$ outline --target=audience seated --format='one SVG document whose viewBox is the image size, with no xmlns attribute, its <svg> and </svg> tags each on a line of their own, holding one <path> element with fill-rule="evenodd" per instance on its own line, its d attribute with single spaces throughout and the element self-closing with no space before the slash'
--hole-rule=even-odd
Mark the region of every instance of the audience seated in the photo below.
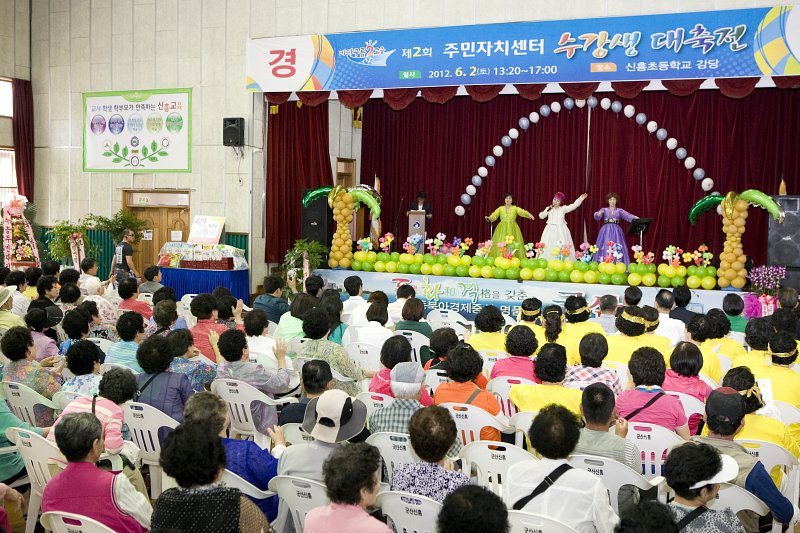
<svg viewBox="0 0 800 533">
<path fill-rule="evenodd" d="M 122 300 L 119 304 L 119 309 L 123 311 L 134 311 L 142 315 L 148 322 L 152 316 L 152 309 L 146 302 L 138 300 L 139 292 L 139 288 L 135 278 L 129 277 L 118 282 L 118 295 Z"/>
<path fill-rule="evenodd" d="M 222 531 L 269 531 L 270 524 L 259 508 L 238 490 L 219 483 L 226 465 L 226 451 L 219 437 L 209 425 L 198 421 L 183 423 L 168 435 L 161 450 L 160 463 L 165 473 L 177 481 L 178 486 L 164 491 L 157 500 L 152 513 L 152 527 L 154 531 L 189 531 L 197 533 L 216 533 Z"/>
<path fill-rule="evenodd" d="M 59 347 L 53 339 L 44 332 L 47 330 L 56 327 L 63 320 L 63 315 L 58 307 L 51 307 L 46 309 L 36 308 L 29 310 L 25 317 L 25 324 L 30 328 L 36 354 L 35 359 L 38 361 L 59 355 Z"/>
<path fill-rule="evenodd" d="M 78 284 L 81 288 L 83 293 L 86 294 L 84 290 L 86 283 L 90 280 L 96 280 L 99 284 L 100 280 L 97 276 L 97 273 L 99 269 L 99 263 L 95 258 L 87 257 L 81 260 L 80 266 L 81 272 L 78 279 Z M 107 285 L 110 282 L 106 282 Z"/>
<path fill-rule="evenodd" d="M 402 311 L 402 320 L 396 322 L 395 331 L 401 331 L 406 330 L 420 333 L 429 339 L 433 332 L 430 324 L 422 320 L 424 313 L 424 303 L 415 297 L 411 297 L 407 299 Z M 428 346 L 422 346 L 420 353 L 420 361 L 423 365 L 431 358 L 430 351 Z"/>
<path fill-rule="evenodd" d="M 420 462 L 403 463 L 395 467 L 391 481 L 391 489 L 395 491 L 410 492 L 442 502 L 449 493 L 461 486 L 469 484 L 469 477 L 457 470 L 452 460 L 446 455 L 457 435 L 456 426 L 448 410 L 439 406 L 432 406 L 417 410 L 411 417 L 408 423 L 411 445 Z"/>
<path fill-rule="evenodd" d="M 340 390 L 332 389 L 309 401 L 302 426 L 315 440 L 289 446 L 279 459 L 278 475 L 296 476 L 320 482 L 325 482 L 323 475 L 323 464 L 333 451 L 340 448 L 339 445 L 360 434 L 364 428 L 368 409 L 360 400 L 352 398 Z M 275 531 L 290 533 L 294 531 L 288 508 L 284 501 L 280 501 L 278 517 L 275 523 Z M 308 521 L 304 530 L 308 533 Z M 378 463 L 374 468 L 377 475 Z M 345 470 L 342 463 L 341 471 Z"/>
<path fill-rule="evenodd" d="M 109 348 L 105 362 L 122 365 L 127 367 L 138 373 L 143 371 L 137 360 L 136 354 L 140 344 L 144 340 L 145 332 L 144 320 L 141 314 L 132 311 L 126 311 L 120 315 L 116 325 L 117 332 L 120 338 L 119 342 L 115 343 Z"/>
<path fill-rule="evenodd" d="M 503 484 L 503 499 L 510 509 L 521 510 L 543 515 L 561 521 L 581 533 L 611 532 L 618 519 L 610 504 L 607 490 L 600 478 L 584 470 L 572 468 L 568 465 L 568 460 L 580 438 L 580 426 L 578 417 L 563 406 L 549 404 L 534 418 L 529 433 L 530 444 L 543 458 L 539 461 L 527 461 L 514 464 L 509 469 Z"/>
<path fill-rule="evenodd" d="M 394 336 L 384 342 L 380 354 L 380 361 L 383 368 L 373 376 L 372 380 L 369 386 L 369 391 L 387 395 L 393 396 L 390 384 L 390 375 L 392 370 L 398 363 L 407 362 L 411 362 L 411 354 L 412 348 L 410 343 L 405 337 L 399 336 Z M 433 406 L 433 400 L 424 388 L 419 402 L 424 406 Z"/>
<path fill-rule="evenodd" d="M 387 328 L 391 328 L 395 327 L 395 322 L 390 319 L 388 315 L 388 308 L 389 302 L 388 297 L 384 291 L 372 291 L 367 299 L 365 304 L 357 306 L 352 310 L 349 322 L 349 326 L 358 328 L 366 326 L 370 320 L 367 317 L 367 312 L 372 305 L 377 303 L 387 307 L 387 319 L 384 324 Z"/>
<path fill-rule="evenodd" d="M 201 392 L 192 396 L 185 405 L 184 414 L 185 423 L 197 423 L 218 434 L 225 450 L 226 462 L 226 469 L 241 477 L 261 490 L 268 490 L 268 482 L 277 475 L 278 456 L 287 448 L 282 431 L 278 428 L 269 431 L 274 444 L 272 451 L 261 448 L 251 440 L 226 438 L 229 425 L 227 405 L 222 399 L 210 392 Z M 271 522 L 276 518 L 278 510 L 278 496 L 253 501 Z"/>
<path fill-rule="evenodd" d="M 134 400 L 154 407 L 177 421 L 182 422 L 185 401 L 194 393 L 191 383 L 186 375 L 168 371 L 174 355 L 166 338 L 159 336 L 155 336 L 147 339 L 139 345 L 136 355 L 138 363 L 143 371 L 135 377 L 138 389 Z"/>
<path fill-rule="evenodd" d="M 769 380 L 772 387 L 772 393 L 774 400 L 784 402 L 794 406 L 800 408 L 800 375 L 792 367 L 797 360 L 798 350 L 797 344 L 792 333 L 781 331 L 774 334 L 770 339 L 768 354 L 771 360 L 771 364 L 766 364 L 752 370 L 757 380 Z"/>
<path fill-rule="evenodd" d="M 536 360 L 535 375 L 542 384 L 534 385 L 515 385 L 511 387 L 510 398 L 520 411 L 529 411 L 536 412 L 548 405 L 553 404 L 562 405 L 577 415 L 580 415 L 581 390 L 563 387 L 566 371 L 566 350 L 561 344 L 547 343 L 540 350 Z"/>
<path fill-rule="evenodd" d="M 580 410 L 586 425 L 581 429 L 580 437 L 573 453 L 599 456 L 609 458 L 626 465 L 639 472 L 641 464 L 638 450 L 633 442 L 625 438 L 628 430 L 628 421 L 617 415 L 614 392 L 604 383 L 593 383 L 583 390 Z M 609 432 L 610 427 L 614 427 L 614 433 Z"/>
<path fill-rule="evenodd" d="M 155 312 L 155 307 L 161 302 L 167 300 L 176 304 L 176 311 L 177 309 L 177 299 L 174 290 L 169 287 L 162 287 L 153 293 L 152 302 Z M 178 315 L 177 319 L 170 327 L 171 330 L 182 329 L 188 329 L 188 325 L 185 318 L 179 315 Z M 150 321 L 150 326 L 156 326 L 155 319 L 153 316 Z"/>
<path fill-rule="evenodd" d="M 84 286 L 88 295 L 84 297 L 83 303 L 88 302 L 94 302 L 97 308 L 100 319 L 100 325 L 104 327 L 113 329 L 119 316 L 119 310 L 116 305 L 104 297 L 104 292 L 99 280 L 89 279 Z"/>
<path fill-rule="evenodd" d="M 59 354 L 65 354 L 72 344 L 78 341 L 85 339 L 89 337 L 91 317 L 81 310 L 76 308 L 65 312 L 64 318 L 61 322 L 61 327 L 68 338 L 59 345 Z"/>
<path fill-rule="evenodd" d="M 744 308 L 744 303 L 742 299 L 738 294 L 732 293 L 727 293 L 723 299 L 723 310 L 727 317 L 730 323 L 732 331 L 737 332 L 744 333 L 748 320 L 745 316 L 742 315 Z"/>
<path fill-rule="evenodd" d="M 66 353 L 66 366 L 74 376 L 65 381 L 61 387 L 61 391 L 78 393 L 90 396 L 98 393 L 99 384 L 101 380 L 100 367 L 105 358 L 105 353 L 94 343 L 87 340 L 81 340 L 72 344 Z"/>
<path fill-rule="evenodd" d="M 682 321 L 686 326 L 697 313 L 688 310 L 687 307 L 691 301 L 691 290 L 687 287 L 683 286 L 673 289 L 673 293 L 675 306 L 669 313 L 669 317 Z"/>
<path fill-rule="evenodd" d="M 363 282 L 359 276 L 354 275 L 346 277 L 343 284 L 345 290 L 349 296 L 343 303 L 343 315 L 350 316 L 355 308 L 366 303 L 366 299 L 363 298 Z"/>
<path fill-rule="evenodd" d="M 708 349 L 713 352 L 726 356 L 732 360 L 746 353 L 744 346 L 738 341 L 727 336 L 731 331 L 731 326 L 725 313 L 720 309 L 712 309 L 707 312 L 706 317 L 711 321 L 711 337 L 704 342 L 702 347 Z"/>
<path fill-rule="evenodd" d="M 656 333 L 660 323 L 660 315 L 656 308 L 649 306 L 641 306 L 642 315 L 645 320 L 645 332 L 643 338 L 643 342 L 647 345 L 655 348 L 663 354 L 670 354 L 671 340 Z"/>
<path fill-rule="evenodd" d="M 154 265 L 149 265 L 143 271 L 143 276 L 146 281 L 139 286 L 139 293 L 154 293 L 164 286 L 161 283 L 162 275 L 158 266 Z"/>
<path fill-rule="evenodd" d="M 244 317 L 243 325 L 247 338 L 248 349 L 253 357 L 253 353 L 266 356 L 273 365 L 277 367 L 277 361 L 274 355 L 274 351 L 276 344 L 275 340 L 267 334 L 268 324 L 268 320 L 264 312 L 259 309 L 254 309 Z"/>
<path fill-rule="evenodd" d="M 505 504 L 500 497 L 491 491 L 483 487 L 475 485 L 465 485 L 450 493 L 445 499 L 437 520 L 437 533 L 508 533 L 510 529 L 510 524 L 508 520 L 508 511 Z"/>
<path fill-rule="evenodd" d="M 483 361 L 480 355 L 470 344 L 460 343 L 448 353 L 446 369 L 450 382 L 440 384 L 434 394 L 434 403 L 438 405 L 448 403 L 456 403 L 469 404 L 486 411 L 490 414 L 502 419 L 501 407 L 494 395 L 482 389 L 474 383 L 475 378 L 482 372 Z M 489 427 L 483 427 L 480 432 L 481 440 L 500 441 L 500 432 L 496 429 Z"/>
<path fill-rule="evenodd" d="M 342 321 L 342 316 L 343 304 L 340 298 L 339 292 L 333 289 L 325 289 L 322 294 L 318 303 L 318 307 L 324 310 L 328 314 L 329 320 L 329 328 L 330 332 L 327 339 L 342 346 L 344 334 L 349 326 Z"/>
<path fill-rule="evenodd" d="M 541 382 L 535 377 L 534 369 L 536 364 L 533 358 L 538 349 L 536 336 L 530 328 L 523 326 L 514 326 L 506 336 L 505 347 L 504 351 L 509 354 L 509 357 L 501 358 L 493 365 L 490 376 L 492 379 L 505 376 L 524 378 L 537 382 Z"/>
<path fill-rule="evenodd" d="M 796 335 L 798 324 L 798 319 L 793 308 L 777 308 L 770 318 L 773 326 L 777 332 L 787 332 L 797 339 Z"/>
<path fill-rule="evenodd" d="M 43 275 L 48 276 L 58 277 L 61 267 L 58 261 L 53 260 L 49 260 L 42 263 L 42 267 Z"/>
<path fill-rule="evenodd" d="M 430 347 L 431 358 L 424 365 L 424 370 L 437 369 L 446 370 L 446 358 L 448 353 L 460 343 L 459 339 L 454 330 L 448 327 L 443 327 L 436 330 L 431 334 L 429 349 Z M 479 373 L 473 382 L 482 389 L 486 388 L 488 381 L 486 377 L 483 373 Z"/>
<path fill-rule="evenodd" d="M 150 335 L 157 335 L 166 336 L 173 328 L 178 319 L 177 306 L 176 301 L 168 300 L 162 300 L 153 306 L 152 322 L 155 324 L 155 328 Z"/>
<path fill-rule="evenodd" d="M 629 365 L 630 374 L 635 386 L 634 390 L 625 390 L 617 397 L 616 406 L 618 414 L 629 421 L 656 424 L 675 432 L 684 439 L 690 436 L 687 420 L 680 400 L 665 393 L 662 387 L 665 378 L 666 366 L 662 355 L 655 348 L 645 347 L 636 350 L 631 357 Z"/>
<path fill-rule="evenodd" d="M 700 379 L 699 375 L 703 362 L 703 356 L 699 347 L 689 342 L 682 341 L 678 343 L 673 350 L 669 360 L 670 368 L 666 370 L 662 388 L 666 391 L 685 393 L 701 401 L 705 402 L 712 390 L 710 386 Z M 696 414 L 689 418 L 689 429 L 691 434 L 696 435 L 701 416 Z"/>
<path fill-rule="evenodd" d="M 27 288 L 27 284 L 24 271 L 12 271 L 6 278 L 6 287 L 15 287 L 12 297 L 13 302 L 12 305 L 11 312 L 17 316 L 24 317 L 28 310 L 30 303 L 30 299 L 23 294 Z"/>
<path fill-rule="evenodd" d="M 720 483 L 729 482 L 737 477 L 739 468 L 735 460 L 727 455 L 722 455 L 713 447 L 703 443 L 687 442 L 671 449 L 663 465 L 663 472 L 668 485 L 675 492 L 675 498 L 669 505 L 675 514 L 680 529 L 688 531 L 713 531 L 737 533 L 744 533 L 744 527 L 730 508 L 717 505 L 711 510 L 707 505 L 715 500 L 720 489 Z"/>
<path fill-rule="evenodd" d="M 35 359 L 35 350 L 30 331 L 23 327 L 13 327 L 6 332 L 0 340 L 0 348 L 9 361 L 2 369 L 4 382 L 14 382 L 24 384 L 48 399 L 52 399 L 53 394 L 59 390 L 62 379 L 61 375 L 64 365 L 64 361 L 58 362 L 54 356 L 38 362 Z M 37 427 L 48 427 L 52 425 L 54 418 L 53 410 L 42 405 L 34 405 L 34 414 Z"/>
<path fill-rule="evenodd" d="M 710 319 L 704 315 L 696 314 L 686 326 L 686 341 L 693 343 L 699 347 L 703 358 L 703 365 L 700 372 L 710 378 L 717 383 L 721 382 L 722 376 L 721 366 L 718 355 L 711 350 L 702 346 L 704 342 L 711 338 L 714 333 L 714 325 Z"/>
<path fill-rule="evenodd" d="M 583 336 L 589 333 L 605 334 L 602 326 L 589 320 L 591 313 L 585 298 L 581 296 L 570 295 L 566 300 L 564 304 L 566 322 L 563 326 L 563 335 L 560 343 L 564 345 L 567 349 L 568 354 L 568 365 L 572 366 L 579 363 L 579 353 L 578 346 Z"/>
<path fill-rule="evenodd" d="M 780 308 L 791 310 L 797 317 L 800 312 L 800 301 L 798 292 L 795 288 L 789 287 L 781 287 L 778 291 L 777 297 Z M 800 330 L 796 330 L 796 334 L 800 334 Z M 6 285 L 12 285 L 7 280 Z"/>
<path fill-rule="evenodd" d="M 375 301 L 366 306 L 366 318 L 368 322 L 359 328 L 351 324 L 345 332 L 341 343 L 345 346 L 354 342 L 368 342 L 377 346 L 381 346 L 385 341 L 392 337 L 393 333 L 389 328 L 387 306 L 385 302 L 381 301 Z M 356 308 L 355 313 L 361 308 Z"/>
<path fill-rule="evenodd" d="M 81 297 L 81 292 L 77 284 L 71 282 L 69 283 L 61 284 L 57 301 L 59 307 L 64 313 L 75 308 L 78 304 Z"/>
<path fill-rule="evenodd" d="M 25 327 L 26 324 L 22 317 L 12 312 L 13 302 L 13 298 L 12 297 L 16 290 L 16 287 L 11 286 L 7 287 L 0 287 L 0 329 L 7 330 L 13 327 Z"/>
<path fill-rule="evenodd" d="M 669 315 L 673 308 L 675 303 L 674 295 L 668 289 L 662 289 L 657 292 L 654 302 L 654 305 L 659 315 L 659 324 L 655 331 L 656 334 L 669 339 L 671 347 L 684 339 L 685 324 L 680 320 L 673 318 Z"/>
<path fill-rule="evenodd" d="M 523 325 L 531 329 L 534 333 L 539 347 L 543 345 L 546 341 L 543 327 L 539 323 L 541 318 L 542 302 L 537 298 L 526 298 L 521 304 L 517 319 L 519 325 Z"/>
<path fill-rule="evenodd" d="M 390 320 L 396 324 L 404 320 L 402 313 L 404 306 L 408 299 L 415 298 L 416 292 L 412 285 L 405 283 L 396 288 L 396 300 L 388 305 L 388 311 Z"/>
<path fill-rule="evenodd" d="M 216 365 L 210 364 L 201 356 L 194 344 L 194 340 L 190 331 L 185 329 L 179 329 L 169 333 L 166 338 L 173 356 L 168 371 L 186 375 L 194 391 L 201 391 L 210 386 L 216 375 Z"/>
<path fill-rule="evenodd" d="M 745 330 L 745 338 L 746 342 L 750 348 L 750 351 L 737 357 L 733 362 L 733 368 L 744 366 L 748 367 L 752 372 L 766 364 L 764 363 L 771 362 L 768 353 L 770 338 L 776 333 L 769 317 L 758 317 L 748 321 Z"/>
<path fill-rule="evenodd" d="M 77 308 L 84 312 L 90 319 L 89 325 L 90 329 L 89 338 L 103 338 L 115 342 L 120 340 L 113 326 L 104 325 L 97 303 L 91 300 L 85 299 Z"/>
<path fill-rule="evenodd" d="M 217 323 L 224 326 L 229 329 L 236 329 L 237 324 L 243 323 L 241 316 L 242 312 L 239 310 L 239 318 L 237 323 L 236 312 L 236 308 L 241 304 L 234 296 L 227 294 L 217 296 L 212 293 L 217 302 L 218 311 L 217 316 Z"/>
<path fill-rule="evenodd" d="M 38 280 L 42 277 L 43 273 L 42 269 L 38 267 L 30 267 L 25 270 L 25 275 L 27 286 L 26 290 L 22 293 L 32 301 L 38 298 L 37 286 Z"/>
<path fill-rule="evenodd" d="M 303 394 L 296 403 L 284 405 L 279 414 L 279 424 L 282 425 L 289 423 L 302 423 L 304 419 L 306 408 L 311 399 L 320 397 L 324 392 L 333 388 L 333 379 L 330 366 L 326 361 L 313 359 L 304 363 L 301 372 L 301 383 Z"/>
<path fill-rule="evenodd" d="M 710 394 L 706 403 L 706 424 L 708 428 L 708 436 L 692 436 L 690 442 L 710 444 L 722 454 L 731 456 L 737 462 L 739 469 L 738 474 L 732 482 L 757 496 L 768 506 L 775 520 L 784 524 L 800 518 L 800 512 L 795 505 L 782 495 L 770 477 L 763 464 L 755 457 L 749 454 L 744 447 L 734 441 L 743 426 L 746 413 L 745 400 L 737 391 L 728 387 L 721 387 Z M 758 516 L 751 512 L 745 512 L 737 514 L 748 532 L 758 531 Z"/>
<path fill-rule="evenodd" d="M 264 294 L 257 296 L 253 303 L 253 309 L 262 311 L 269 320 L 277 324 L 280 320 L 281 316 L 289 311 L 289 305 L 282 296 L 285 285 L 283 278 L 276 275 L 266 276 L 263 283 Z"/>
<path fill-rule="evenodd" d="M 643 294 L 640 288 L 636 286 L 629 286 L 624 290 L 623 297 L 623 307 L 629 306 L 636 307 L 640 304 Z"/>
<path fill-rule="evenodd" d="M 310 274 L 304 281 L 303 284 L 305 293 L 313 297 L 318 300 L 322 296 L 322 292 L 324 288 L 325 283 L 322 277 L 314 274 Z"/>
<path fill-rule="evenodd" d="M 635 506 L 631 507 L 620 513 L 620 521 L 614 529 L 614 533 L 679 533 L 679 529 L 676 524 L 673 512 L 666 504 L 652 500 L 642 500 Z"/>
<path fill-rule="evenodd" d="M 219 341 L 219 351 L 224 360 L 217 368 L 217 379 L 232 379 L 245 382 L 271 397 L 291 391 L 299 385 L 299 377 L 296 372 L 286 366 L 286 344 L 279 341 L 274 352 L 278 363 L 277 368 L 271 368 L 265 367 L 258 363 L 249 363 L 249 353 L 246 338 L 243 332 L 236 330 L 228 330 L 221 335 Z M 251 405 L 254 423 L 259 431 L 266 434 L 268 429 L 277 424 L 277 412 L 275 407 L 258 402 Z"/>
<path fill-rule="evenodd" d="M 40 277 L 36 284 L 37 298 L 32 301 L 29 307 L 29 309 L 39 308 L 46 309 L 47 307 L 56 306 L 55 300 L 57 299 L 60 288 L 55 277 L 46 275 Z"/>
<path fill-rule="evenodd" d="M 273 337 L 277 339 L 289 340 L 304 337 L 303 326 L 303 320 L 307 312 L 315 308 L 318 302 L 309 295 L 302 293 L 297 295 L 291 303 L 289 312 L 282 315 Z"/>
<path fill-rule="evenodd" d="M 197 318 L 197 322 L 195 326 L 191 328 L 191 332 L 195 341 L 195 345 L 203 356 L 213 363 L 217 363 L 218 361 L 210 340 L 210 335 L 213 330 L 218 336 L 230 329 L 226 326 L 217 323 L 218 312 L 216 299 L 210 294 L 205 293 L 199 294 L 190 302 L 190 310 L 193 316 Z M 241 310 L 237 305 L 237 311 L 240 317 Z"/>
<path fill-rule="evenodd" d="M 38 427 L 34 427 L 18 418 L 11 411 L 6 401 L 0 401 L 0 447 L 6 448 L 15 445 L 7 438 L 6 431 L 10 428 L 21 428 L 46 437 L 51 427 L 42 428 Z M 0 454 L 0 482 L 11 485 L 14 482 L 26 476 L 26 471 L 24 462 L 19 452 Z"/>
<path fill-rule="evenodd" d="M 69 283 L 78 284 L 80 276 L 80 272 L 74 268 L 68 267 L 62 270 L 56 275 L 58 284 L 63 288 L 63 286 Z"/>
<path fill-rule="evenodd" d="M 647 345 L 647 339 L 644 335 L 647 328 L 647 321 L 644 317 L 644 312 L 640 307 L 634 306 L 623 307 L 616 319 L 615 324 L 618 330 L 618 334 L 608 337 L 608 354 L 605 360 L 611 362 L 615 362 L 624 364 L 628 364 L 632 354 L 637 349 Z"/>
<path fill-rule="evenodd" d="M 600 325 L 606 335 L 614 335 L 617 331 L 615 323 L 618 305 L 618 300 L 616 296 L 610 295 L 604 295 L 600 297 L 599 304 L 599 312 L 598 316 L 589 318 L 589 321 L 594 322 Z"/>
<path fill-rule="evenodd" d="M 564 380 L 564 386 L 575 384 L 583 388 L 592 383 L 604 383 L 617 395 L 621 393 L 622 389 L 617 372 L 606 369 L 601 366 L 608 353 L 608 341 L 604 335 L 597 333 L 589 333 L 582 338 L 578 346 L 578 352 L 580 356 L 580 364 L 568 368 Z"/>
<path fill-rule="evenodd" d="M 370 515 L 367 510 L 375 505 L 380 488 L 379 480 L 381 463 L 381 457 L 377 448 L 365 443 L 361 443 L 335 449 L 325 462 L 323 468 L 326 491 L 331 504 L 313 509 L 305 516 L 304 533 L 348 533 L 357 531 L 361 533 L 391 533 L 391 528 Z"/>
<path fill-rule="evenodd" d="M 303 322 L 304 335 L 309 339 L 303 343 L 297 356 L 308 359 L 318 359 L 326 361 L 337 372 L 343 376 L 353 379 L 353 382 L 334 381 L 334 387 L 354 396 L 360 392 L 359 381 L 372 376 L 375 372 L 367 372 L 358 367 L 349 357 L 342 346 L 326 339 L 329 332 L 329 316 L 324 310 L 317 308 L 311 310 L 307 313 Z"/>
<path fill-rule="evenodd" d="M 68 462 L 64 471 L 53 477 L 44 488 L 41 505 L 42 512 L 56 511 L 73 513 L 89 517 L 120 533 L 138 533 L 150 530 L 152 508 L 148 499 L 134 487 L 125 475 L 100 469 L 96 465 L 104 449 L 103 427 L 99 419 L 89 411 L 63 416 L 54 431 L 56 444 Z M 205 464 L 210 458 L 204 457 L 198 461 L 197 466 Z"/>
<path fill-rule="evenodd" d="M 505 344 L 506 336 L 502 331 L 505 325 L 505 321 L 501 313 L 499 308 L 493 305 L 488 305 L 481 308 L 475 318 L 475 326 L 478 332 L 469 336 L 467 341 L 476 351 L 487 350 L 492 350 L 501 352 L 505 352 L 506 348 Z"/>
</svg>

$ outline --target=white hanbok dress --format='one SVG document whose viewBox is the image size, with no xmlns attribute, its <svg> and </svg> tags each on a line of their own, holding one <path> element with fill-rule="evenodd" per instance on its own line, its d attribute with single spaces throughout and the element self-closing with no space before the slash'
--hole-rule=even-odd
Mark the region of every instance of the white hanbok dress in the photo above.
<svg viewBox="0 0 800 533">
<path fill-rule="evenodd" d="M 570 248 L 570 257 L 574 257 L 574 245 L 570 231 L 565 221 L 565 215 L 580 207 L 584 199 L 580 197 L 571 204 L 555 207 L 547 208 L 539 214 L 539 219 L 547 219 L 546 226 L 539 241 L 544 243 L 543 256 L 548 259 L 553 249 L 560 240 L 562 245 L 569 244 Z"/>
</svg>

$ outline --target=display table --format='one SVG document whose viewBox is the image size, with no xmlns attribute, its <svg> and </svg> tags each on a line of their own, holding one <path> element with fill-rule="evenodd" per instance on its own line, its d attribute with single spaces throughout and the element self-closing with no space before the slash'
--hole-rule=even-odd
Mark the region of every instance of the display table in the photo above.
<svg viewBox="0 0 800 533">
<path fill-rule="evenodd" d="M 159 267 L 162 274 L 162 284 L 174 289 L 178 301 L 186 294 L 210 293 L 216 288 L 220 286 L 228 288 L 237 299 L 242 299 L 247 305 L 250 299 L 249 278 L 249 269 L 229 270 L 214 270 Z"/>
</svg>

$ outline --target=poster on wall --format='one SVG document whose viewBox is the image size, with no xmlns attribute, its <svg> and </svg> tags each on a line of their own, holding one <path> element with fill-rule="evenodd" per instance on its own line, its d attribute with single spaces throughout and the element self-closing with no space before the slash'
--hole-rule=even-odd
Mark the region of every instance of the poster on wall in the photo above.
<svg viewBox="0 0 800 533">
<path fill-rule="evenodd" d="M 308 35 L 250 39 L 246 45 L 246 90 L 261 92 L 321 91 L 520 83 L 579 82 L 798 75 L 800 69 L 800 6 L 775 7 L 556 21 L 524 22 Z"/>
<path fill-rule="evenodd" d="M 83 171 L 88 172 L 191 172 L 191 112 L 192 88 L 173 89 L 160 89 L 83 93 Z"/>
</svg>

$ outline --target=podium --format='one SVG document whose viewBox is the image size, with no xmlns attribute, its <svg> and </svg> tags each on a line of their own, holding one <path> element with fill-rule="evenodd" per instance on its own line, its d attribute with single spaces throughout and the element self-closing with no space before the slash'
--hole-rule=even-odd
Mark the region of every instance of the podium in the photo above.
<svg viewBox="0 0 800 533">
<path fill-rule="evenodd" d="M 410 210 L 408 217 L 408 236 L 421 235 L 422 239 L 415 252 L 416 253 L 423 249 L 424 249 L 424 242 L 426 234 L 426 212 L 423 210 Z"/>
</svg>

